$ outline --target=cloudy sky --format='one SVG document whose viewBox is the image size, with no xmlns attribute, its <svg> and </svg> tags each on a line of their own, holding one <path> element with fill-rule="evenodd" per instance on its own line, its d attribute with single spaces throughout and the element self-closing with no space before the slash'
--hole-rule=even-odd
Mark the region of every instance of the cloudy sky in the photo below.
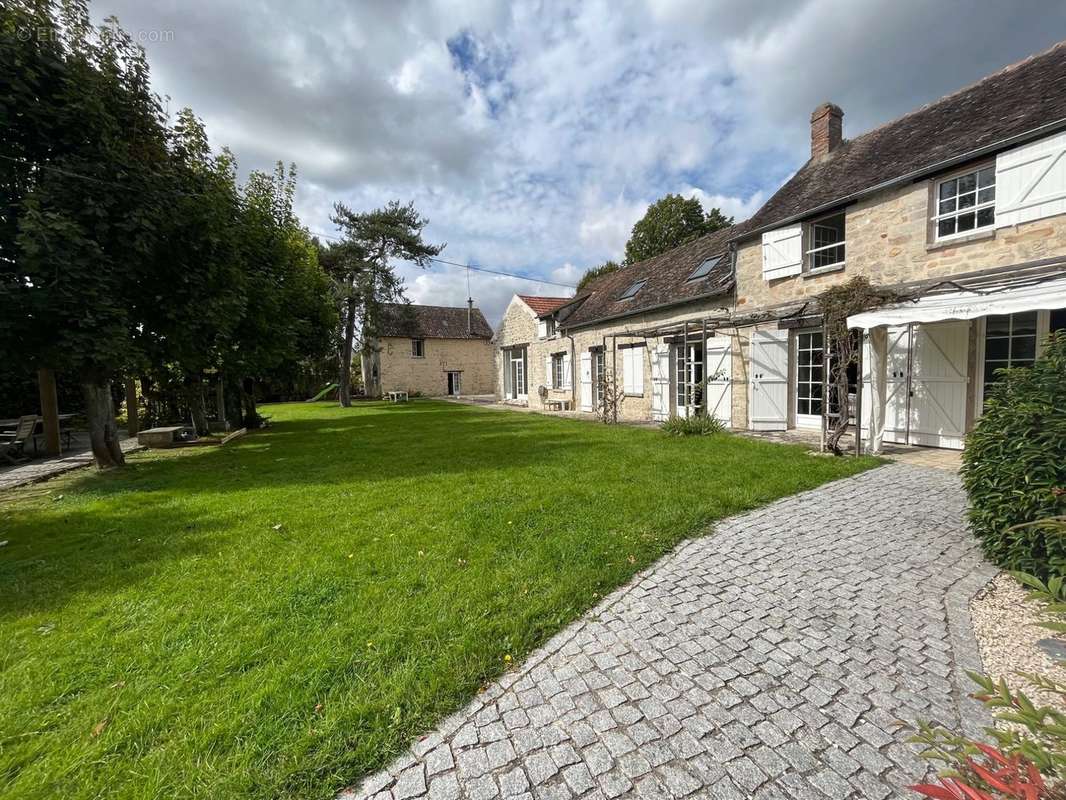
<svg viewBox="0 0 1066 800">
<path fill-rule="evenodd" d="M 1066 2 L 961 3 L 948 0 L 809 0 L 782 2 L 703 0 L 588 0 L 571 4 L 451 0 L 94 0 L 93 11 L 100 19 L 112 14 L 146 46 L 156 87 L 173 110 L 189 105 L 206 121 L 213 145 L 233 148 L 243 169 L 267 168 L 278 159 L 299 165 L 298 213 L 312 230 L 335 235 L 329 216 L 335 200 L 367 210 L 394 198 L 413 201 L 430 222 L 428 240 L 447 243 L 445 258 L 572 285 L 586 267 L 620 256 L 630 229 L 651 201 L 670 191 L 694 196 L 742 220 L 804 162 L 809 149 L 809 111 L 827 99 L 844 108 L 845 137 L 856 135 L 1054 43 L 1066 26 Z M 428 271 L 403 268 L 413 302 L 460 305 L 466 298 L 466 271 L 438 264 Z M 564 287 L 473 273 L 471 293 L 494 325 L 512 293 L 570 294 Z"/>
</svg>

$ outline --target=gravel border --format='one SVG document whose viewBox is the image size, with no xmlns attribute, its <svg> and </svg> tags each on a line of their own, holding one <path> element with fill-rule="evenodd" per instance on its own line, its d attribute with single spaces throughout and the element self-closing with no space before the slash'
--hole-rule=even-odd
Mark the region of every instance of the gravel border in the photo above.
<svg viewBox="0 0 1066 800">
<path fill-rule="evenodd" d="M 1001 572 L 977 593 L 969 605 L 984 672 L 995 678 L 1005 678 L 1011 689 L 1024 691 L 1029 698 L 1039 705 L 1054 705 L 1066 711 L 1066 699 L 1054 694 L 1036 689 L 1024 678 L 1016 673 L 1020 671 L 1039 673 L 1066 683 L 1066 670 L 1040 648 L 1038 643 L 1041 639 L 1056 638 L 1053 633 L 1037 624 L 1040 620 L 1038 604 L 1027 601 L 1027 590 L 1006 572 Z"/>
</svg>

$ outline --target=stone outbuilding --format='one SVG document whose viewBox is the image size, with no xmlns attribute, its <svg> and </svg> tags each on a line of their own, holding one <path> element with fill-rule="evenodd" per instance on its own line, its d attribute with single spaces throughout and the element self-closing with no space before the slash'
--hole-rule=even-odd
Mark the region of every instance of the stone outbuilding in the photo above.
<svg viewBox="0 0 1066 800">
<path fill-rule="evenodd" d="M 399 391 L 428 396 L 490 395 L 494 390 L 494 357 L 492 341 L 493 331 L 480 310 L 473 307 L 451 307 L 405 304 L 386 305 L 383 317 L 382 334 L 376 341 L 372 350 L 382 392 Z"/>
</svg>

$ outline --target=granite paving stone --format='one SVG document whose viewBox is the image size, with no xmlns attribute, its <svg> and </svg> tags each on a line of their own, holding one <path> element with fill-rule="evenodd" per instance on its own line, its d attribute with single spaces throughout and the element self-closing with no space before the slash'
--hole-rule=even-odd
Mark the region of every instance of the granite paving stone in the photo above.
<svg viewBox="0 0 1066 800">
<path fill-rule="evenodd" d="M 957 730 L 973 730 L 981 724 L 980 709 L 967 699 L 968 684 L 961 670 L 976 658 L 967 600 L 995 574 L 964 526 L 965 498 L 958 476 L 949 470 L 895 462 L 717 523 L 706 535 L 685 542 L 537 650 L 385 770 L 338 794 L 339 799 L 486 800 L 497 797 L 571 798 L 666 797 L 841 799 L 900 797 L 929 771 L 898 722 L 932 718 Z"/>
</svg>

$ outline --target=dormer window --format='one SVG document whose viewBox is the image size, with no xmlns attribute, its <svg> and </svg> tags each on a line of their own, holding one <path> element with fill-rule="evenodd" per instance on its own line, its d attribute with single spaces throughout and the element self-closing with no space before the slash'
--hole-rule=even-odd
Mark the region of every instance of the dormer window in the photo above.
<svg viewBox="0 0 1066 800">
<path fill-rule="evenodd" d="M 845 214 L 840 212 L 836 214 L 812 221 L 809 227 L 809 248 L 806 252 L 808 259 L 808 269 L 813 272 L 843 268 L 845 261 Z"/>
<path fill-rule="evenodd" d="M 642 289 L 646 282 L 646 278 L 633 283 L 619 296 L 618 300 L 625 300 L 633 297 Z"/>
<path fill-rule="evenodd" d="M 538 338 L 549 338 L 555 335 L 556 331 L 556 321 L 554 317 L 548 317 L 542 318 L 538 321 Z"/>
<path fill-rule="evenodd" d="M 688 278 L 686 282 L 695 282 L 706 278 L 722 258 L 719 256 L 704 261 L 696 268 Z"/>
</svg>

